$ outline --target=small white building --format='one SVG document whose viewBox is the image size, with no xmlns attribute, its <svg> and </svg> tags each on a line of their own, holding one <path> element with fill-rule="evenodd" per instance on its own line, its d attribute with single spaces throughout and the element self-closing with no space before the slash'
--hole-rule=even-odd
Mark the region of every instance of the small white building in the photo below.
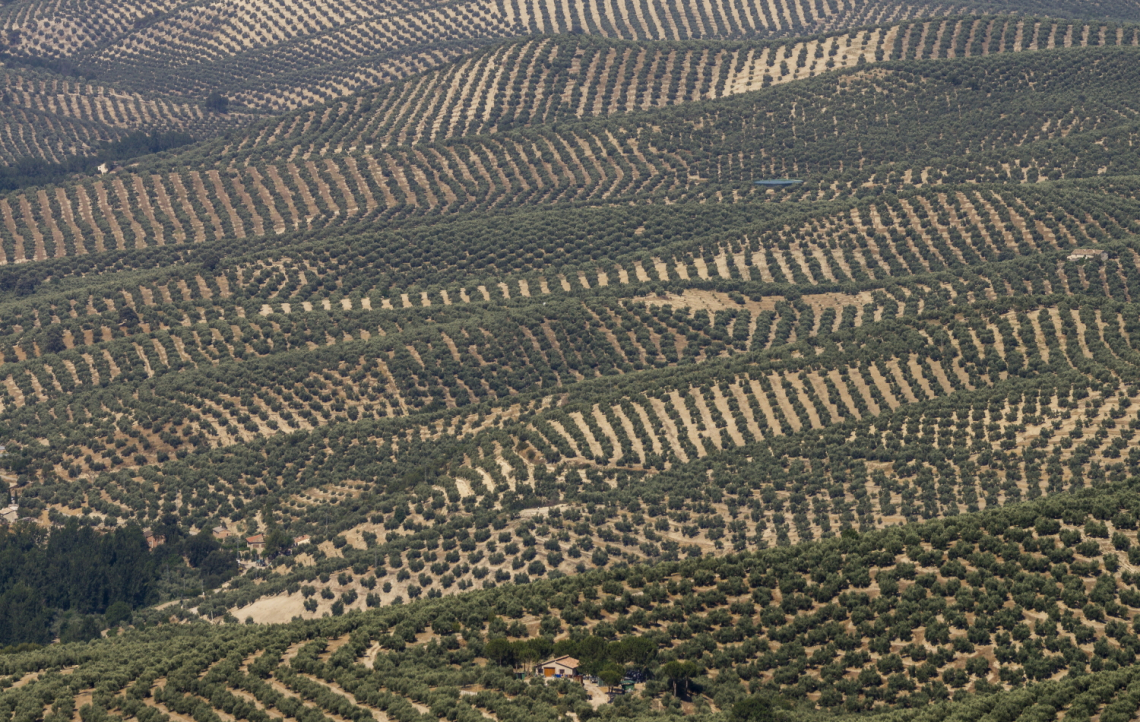
<svg viewBox="0 0 1140 722">
<path fill-rule="evenodd" d="M 1108 257 L 1107 251 L 1096 249 L 1076 249 L 1066 258 L 1071 261 L 1084 260 L 1094 260 L 1105 261 Z"/>
<path fill-rule="evenodd" d="M 542 676 L 549 678 L 570 678 L 578 676 L 579 660 L 569 656 L 563 656 L 545 662 L 539 666 Z"/>
<path fill-rule="evenodd" d="M 19 517 L 19 507 L 16 505 L 11 505 L 0 511 L 0 522 L 10 525 L 16 523 Z"/>
</svg>

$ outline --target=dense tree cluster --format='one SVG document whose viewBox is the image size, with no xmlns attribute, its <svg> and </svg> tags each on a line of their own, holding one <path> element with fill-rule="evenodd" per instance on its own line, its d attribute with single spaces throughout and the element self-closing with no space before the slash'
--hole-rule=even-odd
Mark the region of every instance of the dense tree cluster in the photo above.
<svg viewBox="0 0 1140 722">
<path fill-rule="evenodd" d="M 58 611 L 82 615 L 121 615 L 122 606 L 129 610 L 157 601 L 158 566 L 139 527 L 130 525 L 104 536 L 97 535 L 89 528 L 70 524 L 47 535 L 25 523 L 0 538 L 0 644 L 47 643 L 54 637 L 53 628 Z"/>
</svg>

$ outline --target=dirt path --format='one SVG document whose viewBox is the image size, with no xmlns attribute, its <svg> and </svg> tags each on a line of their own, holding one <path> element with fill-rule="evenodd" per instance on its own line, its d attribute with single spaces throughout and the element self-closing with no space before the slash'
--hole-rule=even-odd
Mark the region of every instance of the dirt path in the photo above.
<svg viewBox="0 0 1140 722">
<path fill-rule="evenodd" d="M 555 429 L 571 447 L 573 449 L 576 456 L 581 456 L 582 453 L 576 441 L 564 428 L 560 421 L 552 419 L 548 421 L 551 427 Z"/>
<path fill-rule="evenodd" d="M 745 441 L 737 425 L 735 416 L 730 408 L 727 398 L 723 394 L 719 386 L 712 387 L 713 406 L 720 412 L 726 423 L 725 430 L 732 440 L 735 445 L 740 446 L 744 445 Z"/>
<path fill-rule="evenodd" d="M 783 376 L 773 373 L 767 378 L 773 389 L 773 394 L 780 409 L 783 413 L 788 422 L 793 428 L 793 432 L 797 432 L 802 429 L 803 423 L 794 409 L 783 384 Z"/>
<path fill-rule="evenodd" d="M 591 453 L 598 459 L 604 458 L 605 454 L 601 444 L 596 438 L 580 412 L 571 412 L 568 415 L 575 423 L 583 435 Z"/>
<path fill-rule="evenodd" d="M 687 463 L 690 459 L 679 441 L 679 435 L 677 427 L 666 411 L 664 402 L 660 399 L 650 397 L 647 400 L 654 413 L 661 422 L 665 437 L 671 447 L 682 463 Z M 647 428 L 654 428 L 650 426 Z"/>
<path fill-rule="evenodd" d="M 773 431 L 776 435 L 782 435 L 785 433 L 781 424 L 772 408 L 766 392 L 763 389 L 757 379 L 750 379 L 750 385 L 753 397 L 766 419 L 769 429 Z"/>
<path fill-rule="evenodd" d="M 831 398 L 827 388 L 822 378 L 816 372 L 805 374 L 817 396 L 825 406 L 830 415 L 832 424 L 842 422 L 844 418 L 840 410 Z"/>
<path fill-rule="evenodd" d="M 589 696 L 589 703 L 595 710 L 604 705 L 609 704 L 609 697 L 601 687 L 591 682 L 585 682 L 584 687 Z"/>
<path fill-rule="evenodd" d="M 908 382 L 899 365 L 898 358 L 892 358 L 885 364 L 888 370 L 894 378 L 907 402 L 912 403 L 917 403 L 918 399 Z"/>
<path fill-rule="evenodd" d="M 712 412 L 703 394 L 697 389 L 689 389 L 689 394 L 693 400 L 693 405 L 697 407 L 697 413 L 701 416 L 701 421 L 705 426 L 705 430 L 701 435 L 713 442 L 711 443 L 719 449 L 724 449 L 724 439 L 720 438 L 720 429 L 717 428 L 716 421 L 712 416 Z"/>
<path fill-rule="evenodd" d="M 637 435 L 633 424 L 620 406 L 614 406 L 613 411 L 630 441 L 632 451 L 638 458 L 639 462 L 644 462 L 646 455 L 641 439 Z M 647 433 L 650 430 L 646 428 Z"/>
<path fill-rule="evenodd" d="M 347 691 L 336 682 L 328 682 L 315 676 L 307 674 L 302 674 L 303 677 L 317 684 L 324 686 L 334 693 L 342 696 L 357 706 L 369 711 L 378 722 L 388 722 L 389 718 L 387 714 L 382 710 L 378 710 L 360 701 L 351 693 Z M 429 708 L 410 699 L 405 696 L 405 699 L 422 714 L 426 714 L 430 712 Z M 325 713 L 336 718 L 340 718 L 326 711 Z"/>
<path fill-rule="evenodd" d="M 669 393 L 668 397 L 674 408 L 680 417 L 682 423 L 685 427 L 686 433 L 690 441 L 697 449 L 698 458 L 702 458 L 708 454 L 702 439 L 703 434 L 698 430 L 684 401 L 683 397 L 676 390 Z"/>
<path fill-rule="evenodd" d="M 17 689 L 36 681 L 43 674 L 42 670 L 33 672 L 22 677 L 13 684 L 9 689 Z"/>
<path fill-rule="evenodd" d="M 894 410 L 898 408 L 902 405 L 892 392 L 886 379 L 875 364 L 870 364 L 869 371 L 873 382 L 886 401 L 890 409 Z"/>
<path fill-rule="evenodd" d="M 642 405 L 635 402 L 630 402 L 647 435 L 652 446 L 652 452 L 659 455 L 664 453 L 664 448 L 658 435 L 656 434 L 648 413 Z"/>
</svg>

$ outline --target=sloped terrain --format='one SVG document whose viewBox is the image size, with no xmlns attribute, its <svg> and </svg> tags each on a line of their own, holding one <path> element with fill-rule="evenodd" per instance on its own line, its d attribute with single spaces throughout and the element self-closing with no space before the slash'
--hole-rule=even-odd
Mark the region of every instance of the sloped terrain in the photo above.
<svg viewBox="0 0 1140 722">
<path fill-rule="evenodd" d="M 153 722 L 642 719 L 1132 719 L 1138 710 L 1140 450 L 1140 106 L 1140 32 L 1126 3 L 1041 17 L 1029 1 L 988 16 L 950 5 L 507 3 L 122 7 L 137 27 L 98 21 L 114 8 L 87 5 L 91 30 L 64 59 L 99 71 L 100 81 L 60 81 L 45 71 L 9 69 L 11 104 L 93 129 L 69 147 L 47 123 L 24 122 L 46 161 L 134 130 L 161 128 L 213 137 L 95 175 L 13 190 L 0 201 L 0 477 L 12 486 L 19 521 L 0 540 L 0 642 L 31 644 L 0 653 L 0 714 L 14 720 Z M 631 679 L 629 693 L 517 677 L 553 655 L 570 655 L 601 680 Z M 246 84 L 228 114 L 168 98 L 201 95 L 240 76 Z M 47 7 L 30 3 L 3 9 L 13 23 Z M 288 112 L 269 118 L 240 117 L 237 104 Z M 117 94 L 135 83 L 172 94 Z M 105 575 L 121 558 L 133 576 Z M 798 181 L 782 191 L 756 182 Z"/>
<path fill-rule="evenodd" d="M 709 105 L 691 103 L 654 113 L 615 116 L 602 123 L 561 123 L 413 146 L 341 149 L 338 143 L 321 143 L 333 151 L 320 158 L 295 141 L 280 146 L 279 156 L 255 147 L 226 158 L 203 148 L 142 169 L 59 187 L 60 209 L 33 214 L 34 199 L 20 192 L 0 203 L 0 262 L 72 257 L 93 251 L 284 235 L 292 231 L 509 209 L 535 203 L 562 205 L 703 198 L 738 200 L 765 197 L 751 181 L 766 177 L 808 175 L 811 181 L 781 199 L 822 200 L 858 196 L 880 189 L 1005 180 L 1022 183 L 1136 173 L 1132 102 L 1115 100 L 1117 84 L 1134 80 L 1136 46 L 1013 55 L 1008 65 L 986 61 L 953 61 L 957 74 L 946 74 L 944 63 L 913 61 L 874 71 L 854 69 Z M 833 130 L 841 123 L 864 134 L 858 144 Z M 720 134 L 693 133 L 715 120 L 725 129 Z M 796 123 L 780 119 L 794 110 L 805 115 Z M 934 99 L 957 110 L 957 116 L 941 112 Z M 899 125 L 867 121 L 877 115 Z M 1027 73 L 1050 71 L 1038 81 Z M 103 212 L 96 223 L 91 208 Z M 1023 94 L 1031 83 L 1036 95 Z"/>
<path fill-rule="evenodd" d="M 301 5 L 250 3 L 233 9 L 224 4 L 187 6 L 110 45 L 73 59 L 82 66 L 125 85 L 149 88 L 183 96 L 204 97 L 213 90 L 223 90 L 235 100 L 252 107 L 276 110 L 310 104 L 395 80 L 445 62 L 471 48 L 477 42 L 509 36 L 513 30 L 501 16 L 483 2 L 452 3 L 416 2 L 379 6 L 352 2 L 321 9 Z"/>
<path fill-rule="evenodd" d="M 509 664 L 569 652 L 590 666 L 623 662 L 669 670 L 697 663 L 698 674 L 672 676 L 698 692 L 696 719 L 726 719 L 751 694 L 797 711 L 795 718 L 813 718 L 812 706 L 836 711 L 821 719 L 851 719 L 846 713 L 898 704 L 899 710 L 877 718 L 896 720 L 1097 718 L 1103 720 L 1131 720 L 1139 707 L 1133 663 L 1140 644 L 1128 620 L 1140 603 L 1136 576 L 1121 558 L 1133 558 L 1138 500 L 1134 490 L 1106 488 L 967 517 L 710 560 L 628 567 L 330 619 L 256 628 L 163 628 L 94 643 L 6 657 L 3 708 L 18 717 L 50 714 L 174 720 L 223 715 L 237 719 L 473 719 L 593 717 L 600 702 L 578 683 L 519 680 Z M 627 718 L 646 719 L 686 712 L 674 698 L 658 698 L 672 684 L 667 672 L 614 701 L 612 709 Z M 534 529 L 541 536 L 575 528 L 574 519 L 556 515 Z M 1002 695 L 997 689 L 1031 684 Z"/>
<path fill-rule="evenodd" d="M 93 155 L 98 149 L 135 133 L 158 134 L 175 132 L 186 133 L 196 137 L 207 137 L 250 122 L 255 117 L 244 113 L 213 113 L 196 104 L 123 92 L 119 89 L 35 70 L 11 69 L 0 72 L 0 98 L 3 104 L 0 114 L 0 162 L 8 166 L 21 160 L 38 160 L 53 164 L 64 164 L 73 158 Z"/>
<path fill-rule="evenodd" d="M 262 2 L 187 4 L 140 3 L 54 2 L 23 2 L 0 13 L 0 27 L 6 35 L 5 51 L 17 57 L 51 60 L 133 90 L 200 100 L 216 90 L 247 106 L 264 111 L 287 110 L 386 84 L 449 61 L 487 42 L 520 35 L 573 33 L 640 41 L 801 36 L 977 10 L 995 10 L 993 5 L 879 2 L 785 3 L 732 0 L 687 6 L 660 0 L 645 5 L 629 2 L 589 2 L 563 6 L 543 0 L 467 0 L 463 2 L 419 1 L 378 6 L 349 2 L 318 7 Z M 1083 6 L 1040 8 L 1017 2 L 1003 6 L 1006 10 L 1080 17 L 1088 14 Z M 1140 20 L 1140 9 L 1131 1 L 1097 9 L 1116 20 Z"/>
<path fill-rule="evenodd" d="M 39 77 L 14 76 L 0 118 L 6 124 L 0 152 L 12 162 L 23 157 L 59 163 L 119 137 L 124 126 L 149 134 L 181 130 L 206 139 L 225 128 L 248 123 L 256 114 L 280 113 L 382 87 L 381 96 L 371 101 L 420 124 L 384 141 L 411 142 L 574 115 L 618 112 L 723 96 L 882 59 L 952 57 L 1070 45 L 1135 44 L 1134 29 L 1006 19 L 934 20 L 888 28 L 889 23 L 971 11 L 969 6 L 880 3 L 826 4 L 715 3 L 687 9 L 664 1 L 645 6 L 574 4 L 572 11 L 539 2 L 415 2 L 381 7 L 349 3 L 321 9 L 268 3 L 170 5 L 161 3 L 35 2 L 28 0 L 0 10 L 0 48 L 17 62 L 44 68 Z M 568 33 L 636 41 L 784 37 L 826 33 L 791 45 L 663 48 L 531 41 L 482 53 L 486 44 L 521 35 Z M 325 124 L 347 111 L 357 122 L 369 118 L 383 130 L 392 119 L 343 109 L 319 111 Z M 218 92 L 243 112 L 210 112 L 202 101 Z M 834 38 L 826 34 L 877 24 L 882 27 L 874 36 Z M 1117 19 L 1132 19 L 1136 10 L 1124 4 L 1108 12 Z M 398 82 L 441 66 L 447 68 L 407 86 Z M 530 63 L 512 71 L 509 78 L 500 70 L 519 60 Z M 1076 6 L 1051 12 L 1079 16 L 1084 10 Z M 614 94 L 611 89 L 636 82 L 626 93 Z M 313 124 L 290 118 L 293 130 Z M 1034 12 L 1033 7 L 1009 6 L 1020 12 Z M 442 119 L 424 124 L 435 113 Z"/>
<path fill-rule="evenodd" d="M 1137 46 L 1139 28 L 973 16 L 917 23 L 907 23 L 780 44 L 644 44 L 601 42 L 592 38 L 542 39 L 503 44 L 412 81 L 331 105 L 285 116 L 247 135 L 256 148 L 307 143 L 309 153 L 341 152 L 358 148 L 416 144 L 592 116 L 605 116 L 737 95 L 818 75 L 891 60 L 975 57 L 1003 53 L 1104 45 Z"/>
<path fill-rule="evenodd" d="M 398 552 L 454 514 L 618 503 L 633 485 L 673 510 L 664 525 L 643 515 L 614 532 L 594 529 L 541 573 L 609 563 L 808 541 L 851 526 L 868 528 L 962 513 L 1067 489 L 1082 478 L 1122 478 L 1132 473 L 1125 435 L 1113 436 L 1132 419 L 1130 315 L 1140 266 L 1133 239 L 1140 229 L 1129 104 L 1108 100 L 1135 67 L 1133 47 L 1074 48 L 953 61 L 907 61 L 836 73 L 721 100 L 604 119 L 338 155 L 187 168 L 205 149 L 171 158 L 166 166 L 8 199 L 9 258 L 38 260 L 5 271 L 10 294 L 2 317 L 3 417 L 28 485 L 20 504 L 43 519 L 154 520 L 173 511 L 193 528 L 273 522 L 319 537 L 321 565 L 367 567 L 368 547 Z M 462 589 L 531 572 L 522 548 L 505 555 L 485 538 L 471 544 L 470 555 L 402 580 L 385 599 L 417 589 Z M 742 473 L 758 482 L 748 525 L 729 527 L 718 508 L 688 497 L 695 468 L 715 486 Z M 809 176 L 807 187 L 778 194 L 751 190 L 756 165 L 739 161 L 744 150 Z M 312 559 L 270 582 L 235 592 L 210 606 L 212 615 L 321 575 Z M 814 451 L 839 443 L 885 462 L 865 469 L 852 458 L 802 488 Z M 899 462 L 890 449 L 913 434 L 946 441 L 941 459 Z M 540 138 L 567 150 L 560 185 L 520 148 Z M 821 129 L 888 113 L 900 122 L 868 126 L 857 149 Z M 441 171 L 485 172 L 483 184 L 467 181 L 468 202 L 448 198 Z M 601 138 L 658 163 L 636 167 L 590 147 Z M 974 176 L 954 177 L 940 158 L 968 151 Z M 686 129 L 754 122 L 737 138 Z M 949 94 L 965 120 L 933 113 L 931 100 Z M 445 153 L 471 160 L 459 168 L 413 164 Z M 1090 428 L 1098 443 L 1073 453 L 1072 429 Z M 1043 75 L 1031 100 L 1019 100 L 1029 68 Z M 1070 261 L 1075 250 L 1104 247 L 1107 260 Z M 1014 156 L 1055 165 L 1042 169 L 998 159 Z M 794 112 L 804 117 L 786 131 L 775 119 Z M 1008 451 L 1033 450 L 1013 471 Z M 1107 158 L 1103 139 L 1116 137 L 1121 151 Z"/>
</svg>

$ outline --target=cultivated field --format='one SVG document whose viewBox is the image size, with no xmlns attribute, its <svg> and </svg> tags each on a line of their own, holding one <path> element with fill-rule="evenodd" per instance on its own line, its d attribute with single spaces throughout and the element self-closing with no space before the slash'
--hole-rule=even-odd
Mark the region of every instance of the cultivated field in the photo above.
<svg viewBox="0 0 1140 722">
<path fill-rule="evenodd" d="M 0 717 L 15 722 L 402 722 L 696 718 L 701 720 L 1129 720 L 1137 714 L 1140 611 L 1136 432 L 1140 424 L 1140 110 L 1140 34 L 1130 2 L 1051 10 L 1023 0 L 992 8 L 884 3 L 463 2 L 123 5 L 26 0 L 0 9 L 5 51 L 0 222 L 0 468 L 21 518 L 0 535 L 0 646 L 0 679 Z M 537 662 L 565 654 L 608 686 L 629 674 L 628 693 L 527 677 Z M 70 163 L 140 140 L 139 133 L 194 135 L 99 171 Z M 802 180 L 784 191 L 756 183 Z"/>
</svg>

